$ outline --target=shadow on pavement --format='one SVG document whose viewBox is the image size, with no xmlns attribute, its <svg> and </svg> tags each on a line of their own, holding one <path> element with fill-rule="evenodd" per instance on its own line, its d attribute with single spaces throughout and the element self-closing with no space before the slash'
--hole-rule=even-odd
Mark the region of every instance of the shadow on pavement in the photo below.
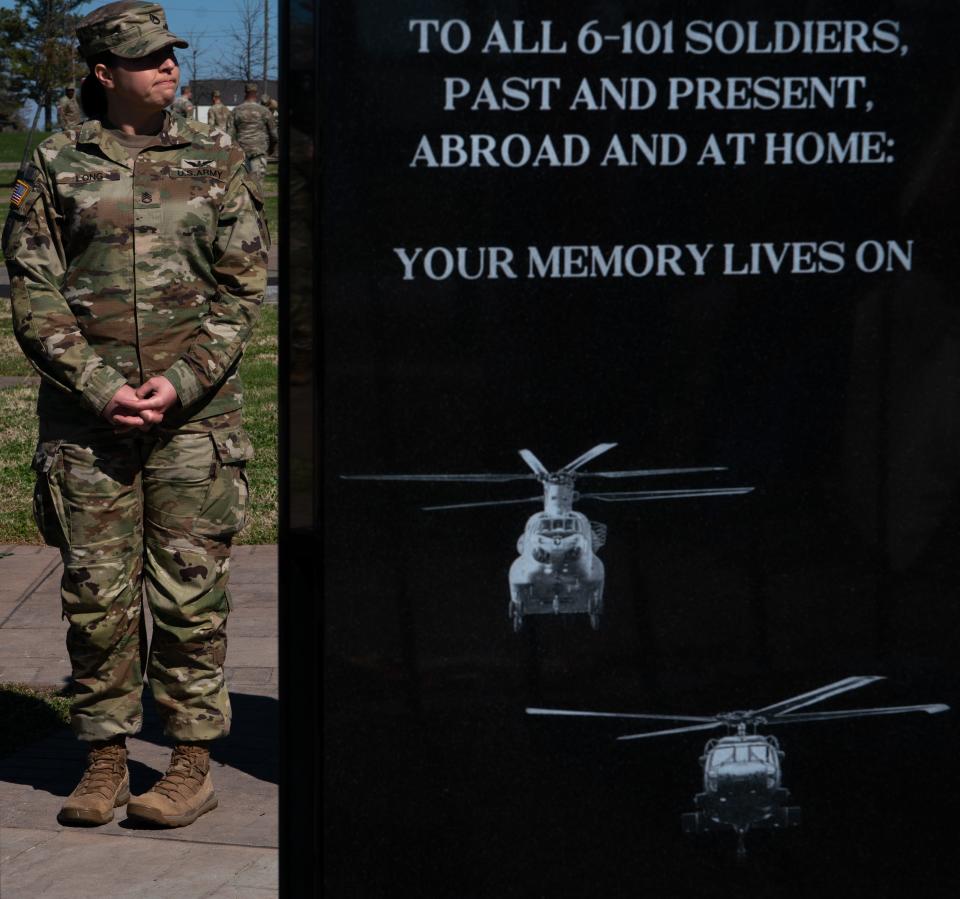
<svg viewBox="0 0 960 899">
<path fill-rule="evenodd" d="M 278 780 L 278 703 L 276 698 L 232 692 L 233 722 L 230 736 L 212 743 L 211 756 L 215 762 L 243 772 L 257 779 L 276 784 Z M 0 781 L 23 784 L 59 797 L 68 796 L 75 786 L 84 767 L 86 752 L 85 745 L 74 737 L 68 728 L 59 727 L 55 732 L 0 759 Z M 144 726 L 137 738 L 163 746 L 172 746 L 170 739 L 164 735 L 149 690 L 144 690 Z M 129 759 L 131 788 L 134 793 L 146 791 L 163 772 L 134 759 Z"/>
<path fill-rule="evenodd" d="M 59 713 L 46 702 L 38 698 L 27 688 L 22 692 L 18 684 L 5 684 L 0 692 L 0 758 L 10 753 L 19 744 L 24 743 L 24 734 L 32 734 L 35 741 L 63 728 L 63 722 Z M 64 701 L 58 698 L 57 702 L 64 708 Z"/>
<path fill-rule="evenodd" d="M 211 743 L 211 757 L 216 762 L 234 768 L 260 780 L 278 783 L 278 729 L 279 725 L 278 701 L 271 697 L 231 692 L 232 722 L 230 736 Z M 164 733 L 152 699 L 147 697 L 149 690 L 145 689 L 143 728 L 138 738 L 172 748 L 172 741 Z"/>
</svg>

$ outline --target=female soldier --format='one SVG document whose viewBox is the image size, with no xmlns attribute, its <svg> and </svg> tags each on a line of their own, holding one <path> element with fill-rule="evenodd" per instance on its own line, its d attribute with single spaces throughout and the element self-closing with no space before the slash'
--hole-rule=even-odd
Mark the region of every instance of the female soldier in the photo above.
<svg viewBox="0 0 960 899">
<path fill-rule="evenodd" d="M 163 9 L 157 4 L 122 0 L 99 8 L 81 20 L 76 31 L 90 70 L 80 94 L 88 121 L 41 144 L 17 181 L 3 238 L 17 340 L 42 377 L 38 403 L 40 428 L 34 513 L 46 542 L 60 547 L 64 564 L 61 591 L 74 684 L 71 718 L 76 735 L 90 744 L 87 772 L 60 811 L 61 823 L 106 823 L 129 797 L 125 737 L 140 730 L 142 680 L 145 672 L 167 733 L 175 743 L 168 772 L 150 791 L 129 801 L 128 815 L 171 826 L 186 825 L 218 804 L 210 781 L 208 741 L 229 733 L 230 709 L 223 671 L 229 598 L 226 588 L 231 538 L 243 525 L 248 495 L 243 465 L 253 452 L 241 424 L 242 395 L 238 367 L 265 291 L 268 241 L 260 198 L 228 136 L 164 111 L 175 95 L 179 74 L 174 48 L 188 45 L 168 31 Z M 155 622 L 148 654 L 140 593 L 144 592 Z"/>
</svg>

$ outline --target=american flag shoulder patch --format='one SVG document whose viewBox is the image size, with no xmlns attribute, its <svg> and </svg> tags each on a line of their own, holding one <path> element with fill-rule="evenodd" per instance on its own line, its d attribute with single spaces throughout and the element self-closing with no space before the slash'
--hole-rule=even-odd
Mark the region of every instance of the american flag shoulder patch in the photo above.
<svg viewBox="0 0 960 899">
<path fill-rule="evenodd" d="M 19 178 L 15 182 L 10 201 L 13 208 L 20 208 L 29 194 L 32 188 L 31 184 Z"/>
</svg>

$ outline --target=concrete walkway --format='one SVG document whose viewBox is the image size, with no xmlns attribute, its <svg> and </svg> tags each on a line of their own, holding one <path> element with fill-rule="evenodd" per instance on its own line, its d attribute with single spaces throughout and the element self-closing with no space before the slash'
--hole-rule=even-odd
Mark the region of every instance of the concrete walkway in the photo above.
<svg viewBox="0 0 960 899">
<path fill-rule="evenodd" d="M 84 748 L 66 729 L 0 760 L 0 895 L 5 899 L 97 899 L 117 897 L 199 899 L 203 897 L 275 898 L 278 894 L 277 546 L 239 546 L 234 549 L 231 579 L 232 608 L 226 670 L 234 716 L 232 734 L 213 746 L 213 775 L 220 806 L 184 829 L 152 829 L 127 823 L 121 808 L 112 823 L 96 828 L 67 828 L 57 824 L 56 815 L 64 797 L 73 789 L 83 768 Z M 66 624 L 60 618 L 58 587 L 61 567 L 59 552 L 46 546 L 0 546 L 0 681 L 59 687 L 67 683 L 70 672 L 64 644 Z M 132 793 L 144 792 L 165 771 L 171 746 L 162 733 L 147 690 L 143 731 L 128 742 Z"/>
</svg>

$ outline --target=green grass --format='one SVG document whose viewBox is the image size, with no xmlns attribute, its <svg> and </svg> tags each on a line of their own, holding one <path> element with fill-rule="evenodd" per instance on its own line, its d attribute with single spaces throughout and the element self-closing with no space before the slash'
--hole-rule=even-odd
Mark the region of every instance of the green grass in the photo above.
<svg viewBox="0 0 960 899">
<path fill-rule="evenodd" d="M 37 437 L 37 422 L 35 410 L 37 388 L 33 386 L 0 389 L 0 543 L 42 543 L 32 517 L 32 500 L 34 477 L 30 464 L 35 449 Z"/>
<path fill-rule="evenodd" d="M 28 135 L 26 131 L 20 132 L 0 132 L 0 163 L 15 163 L 19 164 L 22 158 Z M 31 150 L 53 133 L 49 131 L 38 131 L 33 134 L 31 142 Z M 9 179 L 2 183 L 11 183 L 15 171 L 11 171 Z"/>
<path fill-rule="evenodd" d="M 244 425 L 255 447 L 255 457 L 247 466 L 252 498 L 246 527 L 237 539 L 236 543 L 259 544 L 277 542 L 278 462 L 277 354 L 278 350 L 278 313 L 276 305 L 263 306 L 261 319 L 246 349 L 241 371 L 245 392 Z"/>
<path fill-rule="evenodd" d="M 238 536 L 237 543 L 257 544 L 277 542 L 278 461 L 277 364 L 277 306 L 263 306 L 262 316 L 247 347 L 242 369 L 245 391 L 244 422 L 255 448 L 255 458 L 247 467 L 252 496 L 247 528 Z M 32 518 L 32 496 L 34 476 L 30 466 L 37 438 L 37 422 L 35 414 L 37 386 L 27 385 L 0 389 L 0 544 L 42 543 Z M 0 375 L 29 375 L 33 373 L 11 335 L 9 301 L 0 301 Z"/>
<path fill-rule="evenodd" d="M 0 757 L 7 755 L 21 746 L 26 745 L 68 725 L 70 700 L 59 691 L 53 689 L 35 688 L 15 683 L 0 683 L 0 721 L 4 721 L 0 733 Z"/>
</svg>

